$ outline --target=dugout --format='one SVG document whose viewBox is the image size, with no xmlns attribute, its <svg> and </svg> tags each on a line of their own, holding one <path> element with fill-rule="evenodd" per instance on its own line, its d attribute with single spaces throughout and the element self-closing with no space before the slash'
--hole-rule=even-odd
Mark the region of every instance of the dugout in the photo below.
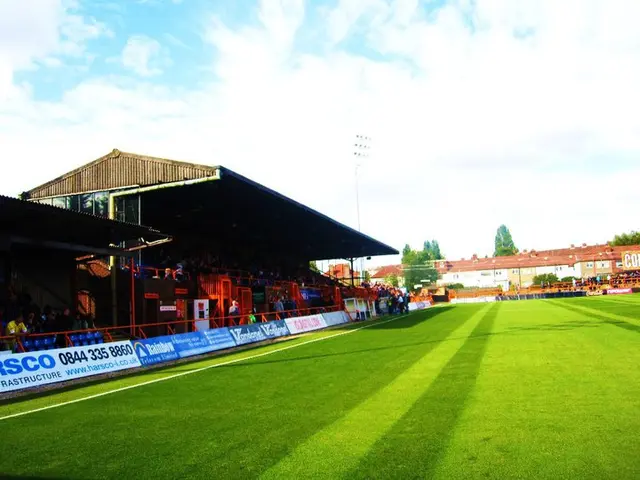
<svg viewBox="0 0 640 480">
<path fill-rule="evenodd" d="M 291 272 L 312 260 L 338 258 L 355 258 L 381 255 L 398 254 L 397 250 L 334 220 L 224 167 L 202 165 L 134 154 L 115 150 L 107 155 L 23 194 L 29 201 L 53 205 L 139 225 L 143 222 L 171 235 L 174 241 L 159 248 L 137 253 L 134 260 L 137 266 L 158 266 L 168 257 L 176 259 L 184 252 L 214 251 L 223 263 L 244 268 L 254 265 L 267 266 L 273 264 Z M 136 313 L 145 321 L 158 313 L 158 318 L 175 319 L 181 311 L 187 319 L 192 309 L 182 303 L 204 297 L 213 302 L 212 308 L 225 312 L 232 297 L 242 299 L 243 311 L 256 298 L 269 297 L 218 275 L 201 275 L 186 280 L 172 289 L 161 283 L 158 278 L 139 280 L 138 294 L 143 299 Z M 303 302 L 308 301 L 293 283 L 288 290 Z M 176 312 L 161 316 L 155 305 L 165 307 L 165 312 Z M 116 259 L 122 268 L 127 263 Z M 114 312 L 114 318 L 124 316 Z"/>
<path fill-rule="evenodd" d="M 10 285 L 20 292 L 27 291 L 33 303 L 41 307 L 48 305 L 54 308 L 65 307 L 88 314 L 96 314 L 88 307 L 95 304 L 95 294 L 101 294 L 99 288 L 89 297 L 81 286 L 82 272 L 92 268 L 92 263 L 97 259 L 115 255 L 125 258 L 133 254 L 120 246 L 125 242 L 138 250 L 158 242 L 170 240 L 167 236 L 148 227 L 116 221 L 8 197 L 0 196 L 0 292 L 6 293 Z M 106 282 L 107 291 L 101 293 L 105 299 L 101 304 L 108 312 L 111 299 L 110 283 Z M 127 283 L 121 286 L 124 291 L 122 297 L 128 299 Z M 8 298 L 1 298 L 0 303 L 7 304 Z"/>
</svg>

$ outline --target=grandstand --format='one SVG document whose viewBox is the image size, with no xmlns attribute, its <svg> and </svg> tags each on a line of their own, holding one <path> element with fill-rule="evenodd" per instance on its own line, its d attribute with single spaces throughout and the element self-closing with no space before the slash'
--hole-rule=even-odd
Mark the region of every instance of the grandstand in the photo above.
<svg viewBox="0 0 640 480">
<path fill-rule="evenodd" d="M 60 218 L 67 220 L 58 238 L 66 240 L 96 235 L 107 244 L 99 248 L 75 248 L 71 263 L 65 266 L 66 281 L 70 286 L 62 295 L 50 286 L 60 280 L 53 275 L 45 281 L 34 277 L 10 285 L 36 297 L 38 321 L 43 306 L 52 306 L 53 318 L 64 318 L 58 336 L 38 331 L 17 345 L 19 350 L 34 350 L 189 332 L 198 329 L 280 321 L 286 318 L 343 310 L 345 298 L 354 298 L 358 317 L 364 318 L 379 311 L 374 304 L 379 293 L 365 286 L 349 285 L 348 279 L 332 278 L 309 269 L 309 260 L 395 254 L 396 250 L 223 167 L 213 167 L 115 151 L 25 193 L 21 197 L 27 201 L 10 200 L 18 210 L 53 212 L 47 221 L 33 218 L 32 225 L 54 233 L 60 229 L 47 227 Z M 113 237 L 94 227 L 101 224 L 115 225 L 137 235 Z M 13 278 L 26 278 L 19 266 L 13 269 Z M 143 220 L 167 234 L 141 226 Z"/>
<path fill-rule="evenodd" d="M 57 346 L 66 346 L 65 338 L 56 338 L 57 324 L 64 330 L 71 330 L 89 323 L 87 318 L 74 316 L 64 310 L 74 305 L 78 297 L 77 276 L 77 259 L 91 259 L 97 256 L 114 255 L 125 258 L 131 255 L 130 251 L 119 246 L 126 242 L 137 249 L 142 249 L 156 242 L 171 240 L 166 235 L 154 229 L 33 203 L 7 197 L 0 197 L 0 236 L 2 240 L 0 290 L 0 318 L 4 332 L 10 322 L 22 318 L 31 331 L 41 334 L 23 340 L 25 350 L 51 349 Z M 77 340 L 101 344 L 105 337 L 102 332 L 86 332 Z M 13 338 L 3 338 L 3 345 L 10 348 L 14 345 Z M 57 304 L 60 315 L 55 316 L 52 306 Z"/>
</svg>

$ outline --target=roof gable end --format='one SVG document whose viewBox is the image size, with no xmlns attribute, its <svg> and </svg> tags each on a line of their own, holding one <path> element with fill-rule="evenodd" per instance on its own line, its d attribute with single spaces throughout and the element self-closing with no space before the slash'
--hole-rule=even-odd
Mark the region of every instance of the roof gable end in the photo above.
<svg viewBox="0 0 640 480">
<path fill-rule="evenodd" d="M 216 171 L 216 167 L 190 163 L 124 152 L 114 149 L 112 152 L 27 192 L 27 198 L 35 199 L 61 195 L 70 195 L 94 191 L 110 190 L 135 186 L 141 186 L 201 178 L 214 175 Z"/>
</svg>

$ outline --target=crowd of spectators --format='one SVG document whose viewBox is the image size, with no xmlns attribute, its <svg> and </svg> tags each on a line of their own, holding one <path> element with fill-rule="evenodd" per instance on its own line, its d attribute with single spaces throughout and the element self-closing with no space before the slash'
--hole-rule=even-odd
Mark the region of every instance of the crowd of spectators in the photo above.
<svg viewBox="0 0 640 480">
<path fill-rule="evenodd" d="M 596 287 L 600 286 L 604 284 L 609 284 L 612 278 L 611 275 L 604 276 L 596 275 L 598 276 L 589 277 L 581 279 L 573 279 L 573 286 L 578 288 L 589 287 Z"/>
<path fill-rule="evenodd" d="M 640 269 L 635 271 L 628 271 L 614 274 L 610 280 L 611 285 L 617 287 L 619 286 L 630 285 L 636 286 L 640 285 Z"/>
<path fill-rule="evenodd" d="M 201 274 L 218 274 L 230 276 L 235 285 L 246 287 L 267 286 L 273 286 L 283 282 L 295 282 L 301 286 L 310 285 L 317 285 L 324 286 L 339 285 L 338 281 L 310 269 L 308 264 L 304 265 L 287 265 L 283 262 L 272 262 L 271 264 L 258 266 L 248 263 L 241 265 L 237 262 L 228 263 L 223 261 L 217 256 L 207 252 L 201 252 L 196 255 L 190 254 L 180 255 L 177 260 L 170 255 L 163 255 L 157 264 L 157 268 L 139 268 L 136 273 L 139 277 L 150 278 L 159 278 L 168 280 L 183 281 L 187 279 L 194 278 Z"/>
<path fill-rule="evenodd" d="M 374 298 L 376 313 L 381 314 L 385 313 L 394 314 L 408 313 L 411 300 L 411 296 L 409 292 L 396 287 L 392 285 L 378 282 L 371 284 L 365 282 L 361 285 L 370 291 Z"/>
<path fill-rule="evenodd" d="M 10 285 L 0 300 L 0 322 L 2 326 L 2 336 L 6 337 L 2 345 L 2 349 L 14 350 L 16 346 L 15 337 L 28 337 L 29 335 L 61 332 L 93 328 L 93 323 L 89 317 L 85 317 L 78 314 L 73 314 L 70 308 L 66 307 L 55 309 L 47 304 L 42 308 L 33 301 L 28 289 L 24 288 L 19 291 Z M 60 346 L 64 346 L 64 336 L 57 339 L 61 342 Z"/>
<path fill-rule="evenodd" d="M 574 282 L 574 287 L 584 288 L 585 287 L 598 288 L 604 285 L 616 286 L 633 285 L 640 284 L 640 271 L 628 271 L 611 274 L 604 276 L 599 275 L 578 280 Z"/>
</svg>

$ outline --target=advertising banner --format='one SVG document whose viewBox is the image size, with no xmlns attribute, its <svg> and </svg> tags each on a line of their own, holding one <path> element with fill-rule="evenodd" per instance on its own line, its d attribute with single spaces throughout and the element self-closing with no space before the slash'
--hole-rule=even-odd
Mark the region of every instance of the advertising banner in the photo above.
<svg viewBox="0 0 640 480">
<path fill-rule="evenodd" d="M 307 316 L 287 319 L 285 321 L 290 333 L 294 335 L 297 334 L 325 328 L 328 327 L 322 315 L 311 315 Z"/>
<path fill-rule="evenodd" d="M 181 359 L 192 356 L 199 355 L 213 351 L 211 344 L 205 335 L 201 332 L 192 332 L 190 333 L 179 334 L 170 336 L 172 342 L 175 350 Z"/>
<path fill-rule="evenodd" d="M 300 293 L 304 300 L 308 301 L 316 299 L 321 299 L 322 297 L 322 293 L 320 289 L 312 288 L 301 288 Z"/>
<path fill-rule="evenodd" d="M 496 296 L 482 296 L 484 297 L 462 298 L 455 298 L 451 300 L 451 304 L 470 303 L 482 303 L 493 302 L 497 301 Z"/>
<path fill-rule="evenodd" d="M 220 328 L 208 330 L 204 332 L 195 332 L 150 338 L 133 342 L 133 347 L 142 365 L 147 366 L 211 352 L 235 347 L 236 344 L 230 333 L 228 328 Z"/>
<path fill-rule="evenodd" d="M 162 336 L 160 337 L 156 337 L 134 341 L 133 346 L 135 352 L 142 366 L 152 365 L 169 361 L 176 360 L 180 358 L 173 344 L 171 336 Z"/>
<path fill-rule="evenodd" d="M 291 335 L 284 320 L 278 320 L 265 323 L 258 324 L 260 327 L 263 333 L 267 338 L 271 339 Z"/>
<path fill-rule="evenodd" d="M 410 302 L 409 305 L 409 311 L 414 311 L 426 309 L 432 306 L 430 301 L 421 301 L 419 302 Z"/>
<path fill-rule="evenodd" d="M 139 367 L 141 364 L 129 340 L 105 344 L 74 347 L 45 351 L 14 354 L 0 356 L 0 393 L 91 376 L 111 372 Z"/>
<path fill-rule="evenodd" d="M 221 350 L 235 347 L 236 345 L 235 341 L 230 333 L 228 328 L 220 328 L 208 330 L 202 333 L 209 343 L 211 345 L 212 351 Z"/>
<path fill-rule="evenodd" d="M 614 289 L 608 289 L 607 291 L 607 295 L 632 294 L 632 289 L 630 288 L 616 288 Z"/>
<path fill-rule="evenodd" d="M 347 323 L 351 320 L 348 315 L 345 311 L 336 311 L 338 312 L 323 313 L 322 316 L 324 319 L 327 326 L 334 326 L 343 324 Z"/>
<path fill-rule="evenodd" d="M 624 251 L 621 256 L 622 260 L 622 268 L 625 270 L 640 270 L 640 251 Z"/>
<path fill-rule="evenodd" d="M 252 324 L 248 325 L 244 325 L 232 327 L 229 327 L 229 331 L 235 342 L 238 346 L 267 340 L 268 338 L 258 324 Z"/>
</svg>

